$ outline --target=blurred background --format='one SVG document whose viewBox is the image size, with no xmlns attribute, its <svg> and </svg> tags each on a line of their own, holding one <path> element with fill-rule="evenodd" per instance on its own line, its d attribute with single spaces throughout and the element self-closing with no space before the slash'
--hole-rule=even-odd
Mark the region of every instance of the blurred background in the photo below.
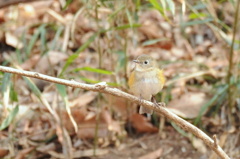
<svg viewBox="0 0 240 159">
<path fill-rule="evenodd" d="M 127 82 L 130 71 L 133 66 L 132 60 L 143 54 L 148 54 L 155 58 L 162 69 L 167 80 L 163 89 L 157 96 L 157 101 L 166 103 L 166 107 L 173 112 L 199 128 L 211 137 L 216 134 L 220 145 L 229 156 L 234 159 L 240 159 L 240 82 L 239 75 L 240 59 L 239 0 L 207 0 L 203 1 L 177 0 L 49 0 L 6 0 L 0 0 L 0 61 L 1 65 L 40 73 L 60 78 L 92 84 L 104 81 L 111 87 L 115 87 L 130 93 Z M 55 84 L 44 81 L 7 73 L 0 72 L 1 91 L 0 96 L 0 158 L 34 159 L 57 158 L 77 158 L 86 159 L 90 158 L 115 159 L 127 158 L 132 159 L 187 159 L 217 159 L 216 155 L 202 141 L 159 114 L 154 113 L 150 121 L 144 116 L 138 114 L 138 106 L 124 99 L 105 94 Z"/>
</svg>

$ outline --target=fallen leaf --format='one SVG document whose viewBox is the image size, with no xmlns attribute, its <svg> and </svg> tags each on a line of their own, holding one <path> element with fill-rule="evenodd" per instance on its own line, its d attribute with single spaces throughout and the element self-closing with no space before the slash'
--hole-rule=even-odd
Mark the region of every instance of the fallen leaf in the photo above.
<svg viewBox="0 0 240 159">
<path fill-rule="evenodd" d="M 10 150 L 6 149 L 0 148 L 0 157 L 3 158 L 4 158 L 4 156 L 8 155 L 9 151 Z"/>
<path fill-rule="evenodd" d="M 103 149 L 99 149 L 99 148 L 95 150 L 93 149 L 79 150 L 73 153 L 74 158 L 84 157 L 89 156 L 98 156 L 103 155 L 108 153 L 110 151 Z"/>
<path fill-rule="evenodd" d="M 76 158 L 86 157 L 97 156 L 103 155 L 108 153 L 110 151 L 103 149 L 99 149 L 99 148 L 95 150 L 93 149 L 80 150 L 73 152 L 73 157 Z M 53 151 L 49 151 L 47 153 L 49 154 L 53 157 L 61 159 L 65 159 L 65 156 L 61 153 L 60 153 Z"/>
<path fill-rule="evenodd" d="M 96 125 L 95 123 L 82 123 L 84 124 L 80 124 L 79 127 L 77 134 L 78 138 L 85 139 L 93 139 L 95 137 Z M 98 138 L 104 138 L 108 136 L 109 134 L 108 128 L 107 124 L 102 124 L 102 123 L 98 125 L 98 130 L 97 134 Z"/>
<path fill-rule="evenodd" d="M 127 107 L 128 102 L 124 99 L 123 98 L 115 97 L 111 95 L 107 95 L 110 105 L 111 103 L 111 107 L 114 111 L 115 113 L 116 111 L 117 116 L 121 116 L 122 119 L 127 119 L 128 117 L 129 116 L 134 113 L 136 112 L 135 106 L 132 106 L 132 105 L 129 107 Z"/>
<path fill-rule="evenodd" d="M 26 157 L 30 152 L 34 150 L 34 147 L 31 147 L 24 149 L 18 152 L 18 153 L 15 158 L 16 159 L 22 159 L 26 158 Z"/>
<path fill-rule="evenodd" d="M 104 138 L 108 137 L 111 133 L 116 133 L 120 134 L 122 131 L 121 127 L 120 122 L 116 121 L 113 120 L 110 113 L 107 109 L 102 110 L 97 121 L 96 116 L 96 112 L 91 111 L 87 111 L 84 107 L 79 108 L 81 109 L 74 107 L 76 108 L 71 109 L 72 115 L 75 121 L 78 125 L 78 129 L 77 136 L 82 139 L 92 139 L 95 137 L 96 125 L 98 122 L 98 137 Z M 70 132 L 75 132 L 72 130 L 74 130 L 73 126 L 68 116 L 66 111 L 61 111 L 62 117 L 62 121 L 65 128 Z"/>
<path fill-rule="evenodd" d="M 160 148 L 156 150 L 145 155 L 138 158 L 139 159 L 157 159 L 161 157 L 163 149 L 162 151 L 162 148 Z"/>
<path fill-rule="evenodd" d="M 138 114 L 133 114 L 130 118 L 130 122 L 131 122 L 133 127 L 135 128 L 137 132 L 144 133 L 154 133 L 158 132 L 158 128 L 152 125 L 147 119 L 147 118 L 142 115 Z"/>
<path fill-rule="evenodd" d="M 91 102 L 95 99 L 98 93 L 96 92 L 89 91 L 85 93 L 78 96 L 79 97 L 69 102 L 69 106 L 72 107 L 76 107 L 74 106 L 80 107 L 85 106 Z"/>
<path fill-rule="evenodd" d="M 193 137 L 192 142 L 192 143 L 194 147 L 195 148 L 200 152 L 203 154 L 206 154 L 207 150 L 206 146 L 202 140 L 195 137 Z"/>
<path fill-rule="evenodd" d="M 36 150 L 42 152 L 52 151 L 50 150 L 54 151 L 56 148 L 56 147 L 55 143 L 50 143 L 46 145 L 47 144 L 45 144 L 38 147 L 37 148 Z"/>
<path fill-rule="evenodd" d="M 80 108 L 82 109 L 77 108 L 73 108 L 72 110 L 71 108 L 71 113 L 76 123 L 79 124 L 83 122 L 84 122 L 87 112 L 85 108 Z M 61 117 L 64 127 L 70 132 L 74 132 L 74 127 L 71 121 L 70 121 L 68 113 L 66 111 L 62 111 L 61 114 L 62 114 Z"/>
<path fill-rule="evenodd" d="M 113 120 L 108 110 L 104 109 L 100 114 L 100 117 L 97 122 L 96 119 L 96 114 L 93 115 L 90 111 L 88 114 L 90 113 L 91 118 L 85 118 L 85 120 L 81 122 L 79 122 L 79 129 L 77 135 L 80 138 L 89 138 L 91 139 L 95 137 L 96 125 L 98 121 L 98 137 L 105 138 L 109 136 L 112 132 L 120 134 L 121 132 L 121 127 L 119 122 Z M 88 116 L 87 114 L 86 117 Z M 86 120 L 87 119 L 89 120 Z"/>
<path fill-rule="evenodd" d="M 38 17 L 37 16 L 35 8 L 34 9 L 33 5 L 27 4 L 23 4 L 25 5 L 21 5 L 20 4 L 19 9 L 21 9 L 21 14 L 24 18 L 28 19 L 29 18 L 30 19 Z"/>
<path fill-rule="evenodd" d="M 28 59 L 22 64 L 21 63 L 21 68 L 25 70 L 30 70 L 34 69 L 32 68 L 35 67 L 35 66 L 41 57 L 41 56 L 37 54 L 35 55 L 34 55 Z"/>
<path fill-rule="evenodd" d="M 170 39 L 171 37 L 171 32 L 170 34 L 171 27 L 168 23 L 164 21 L 164 20 L 159 12 L 155 10 L 150 10 L 152 11 L 145 12 L 144 15 L 141 15 L 139 20 L 141 24 L 141 26 L 138 30 L 142 33 L 143 37 L 140 37 L 140 41 L 144 41 L 143 44 L 146 43 L 148 44 L 147 47 L 153 47 L 169 50 L 172 48 L 173 44 L 172 40 Z M 157 42 L 155 41 L 156 39 L 157 41 Z M 160 39 L 162 40 L 157 40 Z"/>
<path fill-rule="evenodd" d="M 209 97 L 207 97 L 205 93 L 199 92 L 189 92 L 184 94 L 178 98 L 174 99 L 167 105 L 169 105 L 168 109 L 174 113 L 184 118 L 196 118 L 198 115 L 201 109 L 201 107 L 209 101 Z"/>
<path fill-rule="evenodd" d="M 19 40 L 18 39 L 15 35 L 9 32 L 6 32 L 5 36 L 6 38 L 6 43 L 11 46 L 15 48 L 21 49 L 23 47 L 23 43 Z"/>
<path fill-rule="evenodd" d="M 66 60 L 68 57 L 65 53 L 61 52 L 54 51 L 50 51 L 42 57 L 38 62 L 36 66 L 36 71 L 42 73 L 46 73 L 49 69 L 49 67 L 56 65 L 60 62 Z"/>
<path fill-rule="evenodd" d="M 113 121 L 110 113 L 108 110 L 105 109 L 101 111 L 101 117 L 106 124 L 108 124 L 109 127 L 111 125 Z"/>
</svg>

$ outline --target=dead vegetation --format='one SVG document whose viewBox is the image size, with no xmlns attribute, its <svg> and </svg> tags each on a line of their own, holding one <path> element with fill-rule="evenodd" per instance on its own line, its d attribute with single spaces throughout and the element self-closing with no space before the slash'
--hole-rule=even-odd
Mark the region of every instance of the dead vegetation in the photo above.
<svg viewBox="0 0 240 159">
<path fill-rule="evenodd" d="M 127 81 L 132 65 L 131 60 L 144 53 L 152 56 L 157 59 L 164 71 L 167 81 L 163 91 L 158 94 L 157 99 L 166 103 L 168 109 L 199 127 L 210 136 L 216 133 L 219 144 L 230 157 L 236 159 L 240 158 L 239 105 L 240 84 L 239 79 L 239 32 L 238 1 L 202 1 L 198 2 L 182 1 L 94 1 L 74 1 L 67 5 L 65 1 L 50 0 L 18 4 L 5 7 L 0 9 L 0 59 L 1 65 L 37 72 L 51 76 L 87 83 L 107 82 L 109 86 L 128 91 Z M 173 123 L 155 113 L 149 122 L 144 116 L 137 114 L 137 106 L 121 98 L 108 95 L 60 85 L 7 73 L 0 72 L 1 87 L 0 102 L 0 158 L 101 158 L 172 158 L 217 158 L 214 152 L 210 151 L 202 141 L 181 129 Z"/>
</svg>

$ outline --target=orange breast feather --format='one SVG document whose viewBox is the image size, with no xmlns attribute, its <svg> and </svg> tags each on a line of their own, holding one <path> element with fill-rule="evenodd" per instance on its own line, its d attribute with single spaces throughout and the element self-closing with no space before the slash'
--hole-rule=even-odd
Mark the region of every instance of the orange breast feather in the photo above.
<svg viewBox="0 0 240 159">
<path fill-rule="evenodd" d="M 162 85 L 166 84 L 165 83 L 165 78 L 163 74 L 163 70 L 160 70 L 159 68 L 158 74 L 159 75 L 157 75 L 160 80 Z"/>
<path fill-rule="evenodd" d="M 130 75 L 128 82 L 129 87 L 132 87 L 134 83 L 135 79 L 135 71 L 133 71 Z"/>
</svg>

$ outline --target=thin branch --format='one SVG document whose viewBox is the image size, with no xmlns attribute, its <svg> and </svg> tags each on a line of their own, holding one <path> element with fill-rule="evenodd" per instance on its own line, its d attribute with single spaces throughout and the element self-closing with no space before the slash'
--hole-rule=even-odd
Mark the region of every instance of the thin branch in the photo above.
<svg viewBox="0 0 240 159">
<path fill-rule="evenodd" d="M 217 143 L 202 131 L 195 126 L 174 114 L 165 107 L 161 107 L 157 106 L 153 103 L 145 100 L 140 100 L 138 97 L 131 95 L 116 88 L 111 88 L 107 86 L 104 82 L 97 84 L 91 85 L 93 84 L 87 84 L 81 83 L 71 80 L 60 79 L 42 74 L 34 72 L 20 70 L 8 67 L 0 66 L 0 71 L 5 72 L 21 75 L 25 76 L 39 79 L 72 87 L 79 88 L 92 91 L 104 93 L 109 94 L 116 96 L 121 97 L 130 101 L 137 104 L 140 104 L 145 107 L 149 109 L 151 109 L 164 116 L 170 120 L 174 121 L 175 123 L 183 129 L 189 132 L 190 132 L 200 139 L 214 151 L 215 151 L 218 156 L 223 159 L 230 159 L 228 156 L 219 145 L 216 145 Z"/>
<path fill-rule="evenodd" d="M 218 142 L 216 134 L 214 134 L 213 137 L 215 147 L 219 146 L 218 145 Z"/>
<path fill-rule="evenodd" d="M 228 99 L 230 108 L 229 109 L 229 115 L 230 121 L 231 123 L 233 119 L 230 118 L 232 118 L 231 116 L 231 112 L 233 108 L 234 104 L 233 94 L 232 89 L 233 89 L 231 83 L 231 78 L 233 74 L 233 70 L 234 64 L 233 60 L 234 58 L 234 46 L 237 33 L 238 27 L 238 18 L 239 14 L 240 0 L 238 0 L 236 4 L 236 8 L 235 12 L 233 28 L 233 34 L 230 50 L 229 58 L 228 62 L 229 60 L 229 65 L 227 77 L 227 82 L 229 86 L 228 91 Z"/>
</svg>

